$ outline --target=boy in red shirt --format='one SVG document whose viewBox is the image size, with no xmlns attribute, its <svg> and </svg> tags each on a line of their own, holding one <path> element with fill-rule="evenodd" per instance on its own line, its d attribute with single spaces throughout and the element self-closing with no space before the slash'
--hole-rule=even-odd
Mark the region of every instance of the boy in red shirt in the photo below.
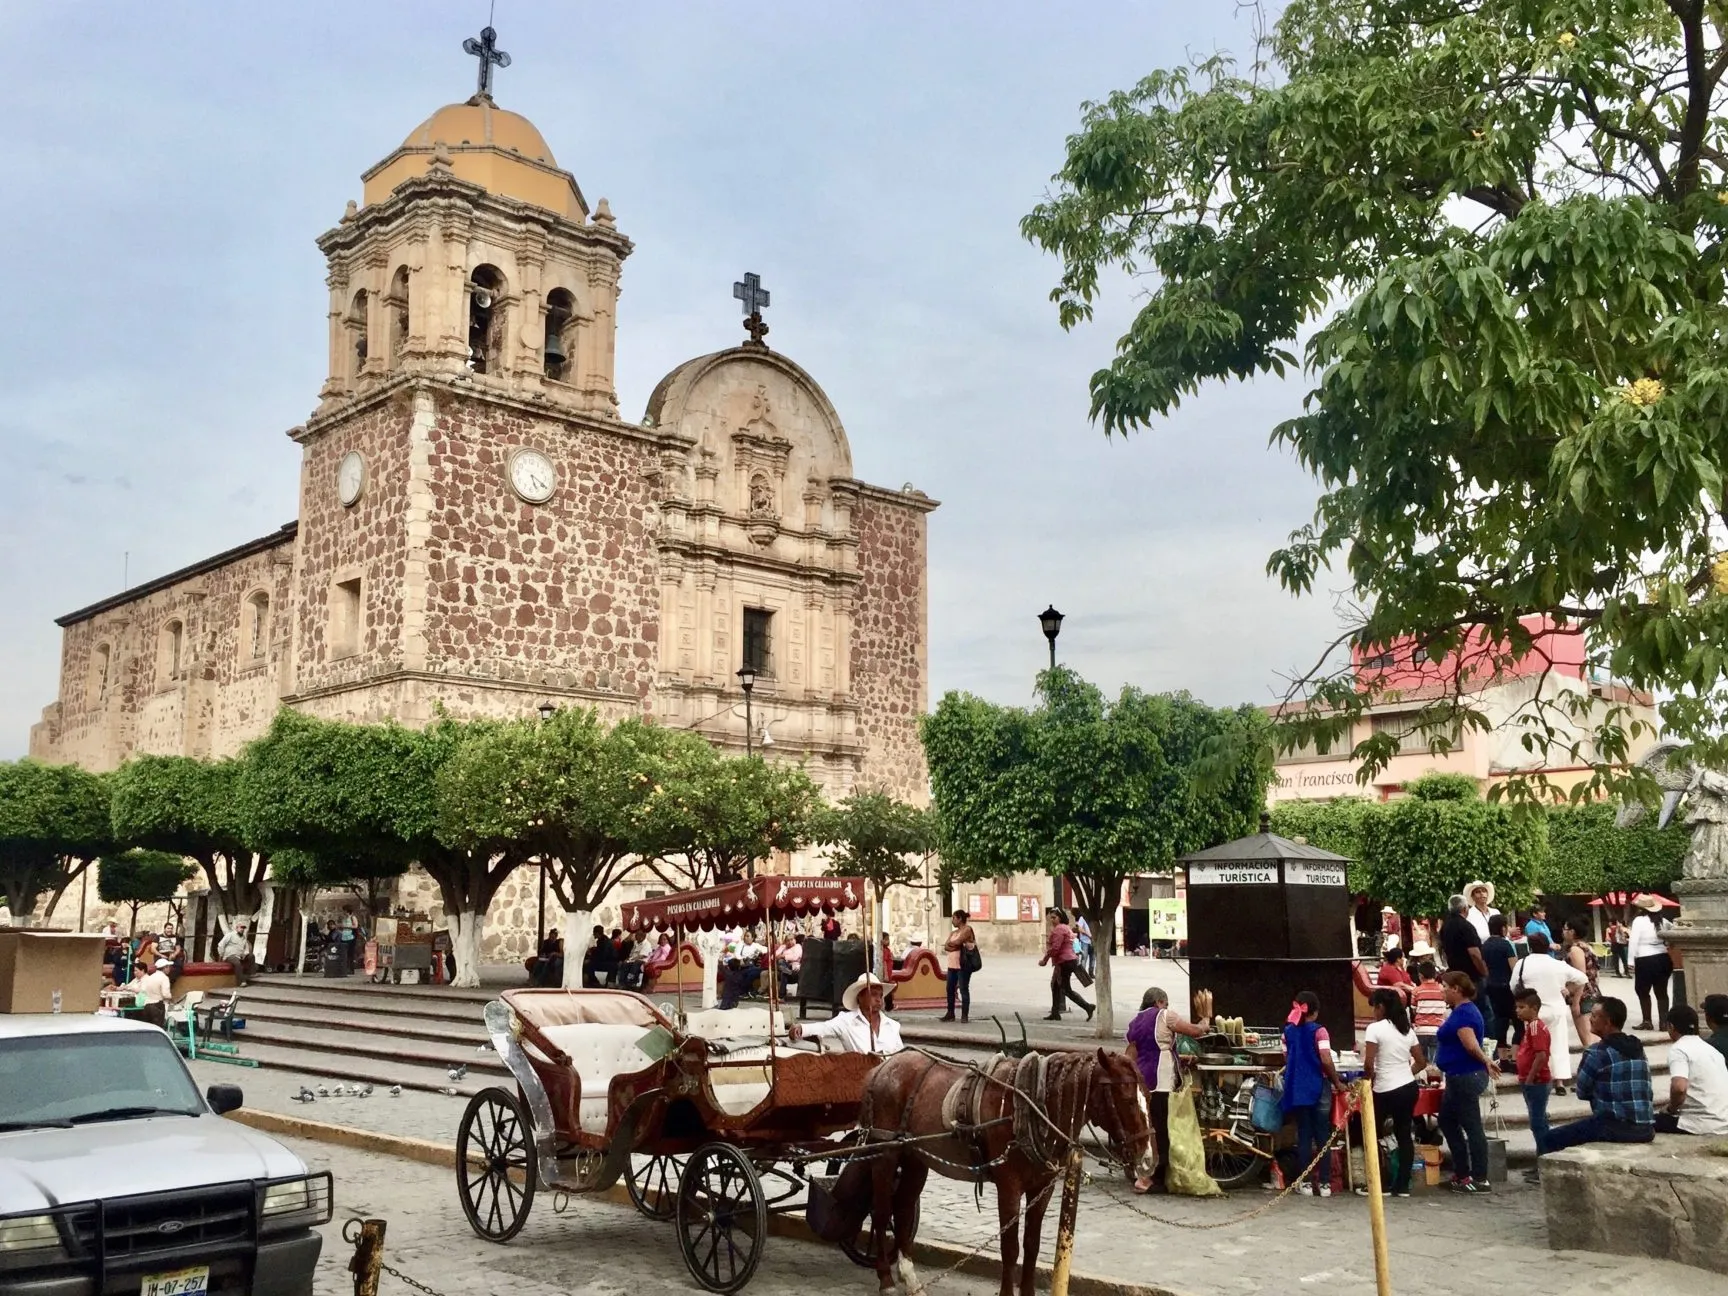
<svg viewBox="0 0 1728 1296">
<path fill-rule="evenodd" d="M 1540 1019 L 1541 998 L 1537 990 L 1526 988 L 1515 995 L 1515 1010 L 1524 1027 L 1524 1036 L 1517 1049 L 1516 1060 L 1517 1076 L 1529 1117 L 1530 1128 L 1540 1155 L 1549 1130 L 1547 1111 L 1552 1079 L 1550 1064 L 1552 1038 L 1549 1029 Z M 1539 1182 L 1539 1170 L 1526 1171 L 1526 1181 Z"/>
</svg>

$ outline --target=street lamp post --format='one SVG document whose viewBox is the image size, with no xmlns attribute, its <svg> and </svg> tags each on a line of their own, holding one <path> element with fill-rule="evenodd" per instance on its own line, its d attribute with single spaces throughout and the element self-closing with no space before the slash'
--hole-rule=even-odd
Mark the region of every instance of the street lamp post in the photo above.
<svg viewBox="0 0 1728 1296">
<path fill-rule="evenodd" d="M 1056 668 L 1056 642 L 1064 617 L 1053 605 L 1047 605 L 1046 610 L 1039 615 L 1040 624 L 1049 646 L 1049 663 L 1051 671 Z"/>
<path fill-rule="evenodd" d="M 536 957 L 539 957 L 546 938 L 544 919 L 546 892 L 546 881 L 545 860 L 541 859 L 539 869 L 537 911 L 537 934 Z M 558 710 L 549 700 L 539 704 L 537 711 L 541 722 L 549 722 Z"/>
<path fill-rule="evenodd" d="M 744 695 L 745 703 L 746 735 L 746 754 L 749 759 L 753 754 L 752 725 L 752 691 L 756 677 L 756 671 L 746 663 L 736 673 Z M 747 877 L 754 878 L 754 857 L 747 861 Z"/>
</svg>

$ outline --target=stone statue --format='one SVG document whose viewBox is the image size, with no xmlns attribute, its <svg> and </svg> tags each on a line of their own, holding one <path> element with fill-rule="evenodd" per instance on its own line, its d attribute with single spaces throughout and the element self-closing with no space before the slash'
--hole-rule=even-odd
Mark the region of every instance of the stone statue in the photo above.
<svg viewBox="0 0 1728 1296">
<path fill-rule="evenodd" d="M 751 515 L 759 517 L 772 516 L 775 512 L 772 487 L 765 476 L 758 474 L 751 478 L 749 485 L 749 508 Z"/>
<path fill-rule="evenodd" d="M 1637 763 L 1651 774 L 1663 793 L 1658 829 L 1666 826 L 1684 799 L 1686 821 L 1691 827 L 1690 846 L 1681 870 L 1686 880 L 1728 880 L 1728 773 L 1698 766 L 1686 757 L 1687 745 L 1669 739 L 1657 745 Z M 1623 828 L 1641 821 L 1646 811 L 1640 802 L 1623 803 L 1617 814 L 1617 824 Z"/>
</svg>

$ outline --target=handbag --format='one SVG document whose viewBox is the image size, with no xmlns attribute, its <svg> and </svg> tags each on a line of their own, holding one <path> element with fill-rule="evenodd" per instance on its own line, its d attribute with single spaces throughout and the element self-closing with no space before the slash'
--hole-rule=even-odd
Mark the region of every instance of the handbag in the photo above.
<svg viewBox="0 0 1728 1296">
<path fill-rule="evenodd" d="M 1282 1130 L 1284 1123 L 1284 1113 L 1282 1109 L 1282 1083 L 1279 1077 L 1256 1081 L 1252 1095 L 1250 1116 L 1252 1127 L 1262 1133 L 1275 1134 Z"/>
<path fill-rule="evenodd" d="M 981 950 L 975 947 L 962 947 L 960 954 L 960 969 L 969 975 L 978 972 L 982 966 Z"/>
<path fill-rule="evenodd" d="M 1080 984 L 1084 988 L 1090 988 L 1094 982 L 1094 978 L 1082 962 L 1075 960 L 1072 975 Z"/>
</svg>

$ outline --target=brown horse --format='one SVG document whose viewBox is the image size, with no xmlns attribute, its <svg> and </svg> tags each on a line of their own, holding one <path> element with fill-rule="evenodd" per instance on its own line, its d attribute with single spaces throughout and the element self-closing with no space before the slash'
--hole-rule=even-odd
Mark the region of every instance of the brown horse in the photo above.
<svg viewBox="0 0 1728 1296">
<path fill-rule="evenodd" d="M 1044 1210 L 1069 1153 L 1088 1124 L 1098 1127 L 1129 1180 L 1150 1172 L 1151 1141 L 1136 1069 L 1125 1055 L 1101 1051 L 1035 1055 L 1023 1061 L 998 1056 L 980 1069 L 910 1051 L 891 1056 L 870 1074 L 859 1123 L 873 1154 L 848 1166 L 835 1187 L 835 1199 L 854 1230 L 862 1221 L 866 1180 L 879 1285 L 885 1291 L 898 1279 L 910 1296 L 923 1292 L 910 1258 L 917 1221 L 917 1202 L 930 1170 L 953 1180 L 994 1183 L 1001 1231 L 1001 1296 L 1013 1296 L 1016 1262 L 1021 1263 L 1020 1296 L 1034 1296 Z M 1024 1248 L 1014 1228 L 1024 1202 Z"/>
</svg>

